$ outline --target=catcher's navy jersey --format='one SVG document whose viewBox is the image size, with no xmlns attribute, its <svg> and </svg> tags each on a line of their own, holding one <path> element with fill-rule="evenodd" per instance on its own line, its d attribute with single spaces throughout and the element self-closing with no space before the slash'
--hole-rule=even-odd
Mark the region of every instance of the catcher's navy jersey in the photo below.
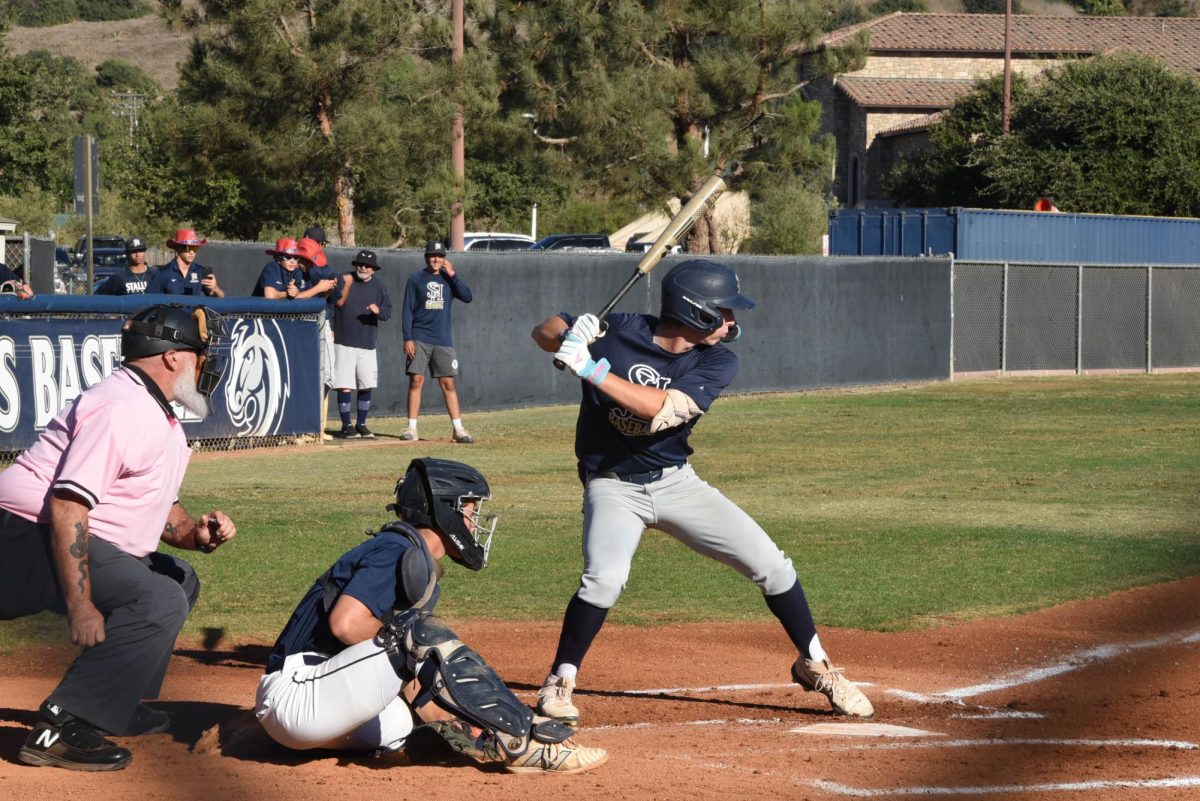
<svg viewBox="0 0 1200 801">
<path fill-rule="evenodd" d="M 338 590 L 337 597 L 347 593 L 363 604 L 380 620 L 396 605 L 397 565 L 405 551 L 417 545 L 404 536 L 395 532 L 383 531 L 377 535 L 346 552 L 330 568 L 328 578 Z M 303 652 L 317 652 L 328 655 L 336 654 L 347 647 L 331 633 L 327 612 L 332 609 L 336 599 L 330 601 L 327 609 L 325 604 L 326 584 L 319 578 L 300 602 L 277 641 L 267 663 L 267 673 L 279 670 L 287 656 Z M 432 611 L 440 595 L 440 585 L 425 608 Z"/>
<path fill-rule="evenodd" d="M 738 368 L 738 357 L 724 345 L 700 346 L 679 354 L 668 352 L 653 342 L 653 332 L 659 318 L 638 314 L 612 314 L 607 317 L 608 333 L 588 346 L 593 359 L 608 359 L 612 374 L 639 385 L 678 390 L 692 398 L 700 409 L 705 412 L 735 376 Z M 582 398 L 576 430 L 576 454 L 584 473 L 608 472 L 631 473 L 682 465 L 693 451 L 687 440 L 698 418 L 655 434 L 648 432 L 649 421 L 630 413 L 588 382 L 582 382 Z M 569 326 L 575 317 L 561 314 Z"/>
</svg>

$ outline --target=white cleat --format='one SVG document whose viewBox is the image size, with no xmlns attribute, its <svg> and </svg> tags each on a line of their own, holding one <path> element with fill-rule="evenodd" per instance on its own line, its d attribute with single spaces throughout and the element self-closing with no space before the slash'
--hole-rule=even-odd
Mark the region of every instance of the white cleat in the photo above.
<svg viewBox="0 0 1200 801">
<path fill-rule="evenodd" d="M 840 714 L 868 718 L 872 717 L 874 713 L 873 707 L 866 695 L 847 679 L 839 668 L 834 668 L 827 659 L 819 661 L 809 660 L 800 656 L 792 666 L 792 674 L 794 681 L 809 690 L 822 693 L 829 699 L 834 712 Z"/>
<path fill-rule="evenodd" d="M 572 695 L 576 685 L 573 678 L 569 679 L 561 677 L 556 674 L 549 674 L 539 691 L 537 709 L 538 713 L 546 717 L 552 718 L 572 727 L 577 727 L 579 722 L 579 711 L 572 701 Z"/>
</svg>

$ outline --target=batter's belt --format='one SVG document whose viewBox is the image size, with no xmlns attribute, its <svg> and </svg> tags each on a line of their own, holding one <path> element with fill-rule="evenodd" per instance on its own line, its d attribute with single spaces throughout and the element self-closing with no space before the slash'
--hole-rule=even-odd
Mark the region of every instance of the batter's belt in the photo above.
<svg viewBox="0 0 1200 801">
<path fill-rule="evenodd" d="M 684 465 L 677 465 L 664 468 L 641 472 L 626 473 L 606 472 L 588 473 L 588 479 L 601 478 L 614 479 L 631 484 L 643 485 L 655 482 L 681 469 Z"/>
</svg>

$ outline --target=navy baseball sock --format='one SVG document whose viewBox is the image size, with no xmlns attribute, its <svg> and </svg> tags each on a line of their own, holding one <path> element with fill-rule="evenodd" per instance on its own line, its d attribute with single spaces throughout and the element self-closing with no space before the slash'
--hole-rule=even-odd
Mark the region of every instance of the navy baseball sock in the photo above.
<svg viewBox="0 0 1200 801">
<path fill-rule="evenodd" d="M 817 634 L 816 627 L 804 593 L 798 579 L 789 590 L 777 595 L 764 595 L 767 605 L 774 615 L 778 618 L 800 653 L 807 659 L 814 658 L 810 652 L 810 645 Z"/>
<path fill-rule="evenodd" d="M 551 668 L 552 673 L 560 664 L 571 664 L 579 668 L 592 642 L 603 626 L 608 610 L 593 605 L 574 595 L 569 603 L 565 613 L 555 660 Z"/>
<path fill-rule="evenodd" d="M 371 404 L 371 399 L 372 391 L 368 389 L 366 390 L 359 390 L 357 394 L 357 425 L 361 426 L 365 425 Z"/>
<path fill-rule="evenodd" d="M 338 390 L 337 395 L 338 408 L 343 428 L 350 428 L 352 394 L 350 390 Z"/>
</svg>

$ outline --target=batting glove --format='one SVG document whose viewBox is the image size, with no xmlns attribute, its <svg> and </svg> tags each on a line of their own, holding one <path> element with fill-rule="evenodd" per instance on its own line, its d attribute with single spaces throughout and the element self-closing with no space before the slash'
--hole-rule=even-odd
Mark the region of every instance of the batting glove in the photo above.
<svg viewBox="0 0 1200 801">
<path fill-rule="evenodd" d="M 609 373 L 609 362 L 603 358 L 598 362 L 592 359 L 584 341 L 573 334 L 568 334 L 563 343 L 555 355 L 555 360 L 562 363 L 581 379 L 589 381 L 595 385 L 599 385 Z"/>
<path fill-rule="evenodd" d="M 577 318 L 568 333 L 577 337 L 585 343 L 590 344 L 603 335 L 600 322 L 596 315 L 585 313 Z"/>
</svg>

